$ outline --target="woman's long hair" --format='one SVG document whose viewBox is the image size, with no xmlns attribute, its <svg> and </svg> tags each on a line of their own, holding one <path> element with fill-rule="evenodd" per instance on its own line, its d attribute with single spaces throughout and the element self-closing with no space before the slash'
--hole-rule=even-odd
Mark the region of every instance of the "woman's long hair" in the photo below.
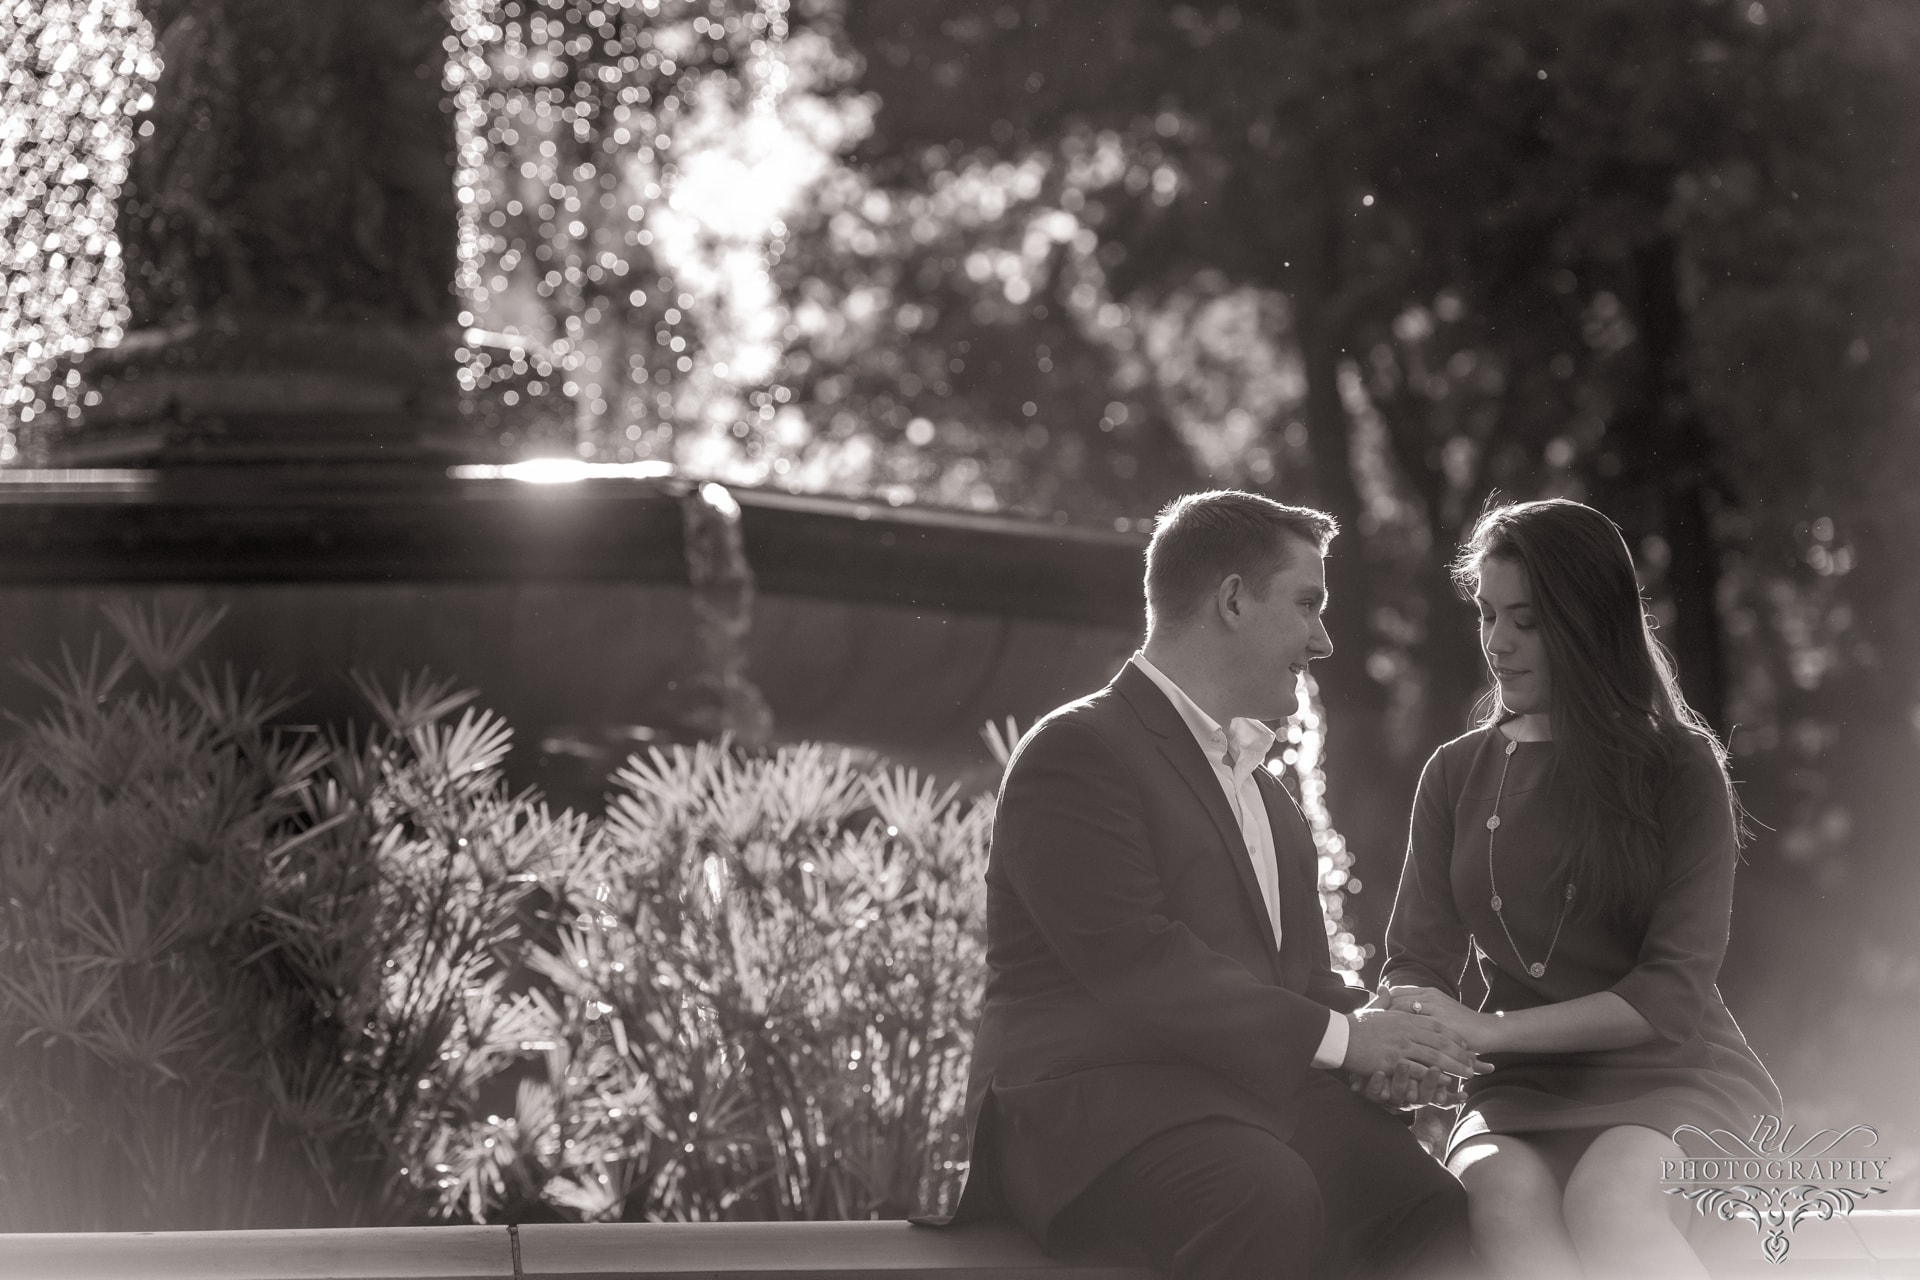
<svg viewBox="0 0 1920 1280">
<path fill-rule="evenodd" d="M 1710 728 L 1684 701 L 1670 655 L 1653 635 L 1628 548 L 1618 528 L 1603 514 L 1575 501 L 1555 499 L 1493 507 L 1483 514 L 1453 564 L 1455 583 L 1471 596 L 1483 561 L 1494 557 L 1517 563 L 1525 573 L 1550 672 L 1549 718 L 1556 751 L 1552 783 L 1563 804 L 1566 829 L 1573 834 L 1562 869 L 1579 888 L 1573 908 L 1578 914 L 1641 918 L 1649 911 L 1664 874 L 1660 796 L 1691 739 L 1709 748 L 1726 779 L 1726 752 Z M 1483 725 L 1496 724 L 1512 714 L 1501 702 L 1497 682 L 1487 700 Z M 1739 829 L 1741 812 L 1728 782 L 1728 801 Z"/>
</svg>

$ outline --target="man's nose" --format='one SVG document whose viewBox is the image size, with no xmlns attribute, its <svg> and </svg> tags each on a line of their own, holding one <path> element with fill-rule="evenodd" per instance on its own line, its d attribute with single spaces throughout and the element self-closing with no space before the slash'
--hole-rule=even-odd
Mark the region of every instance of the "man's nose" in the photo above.
<svg viewBox="0 0 1920 1280">
<path fill-rule="evenodd" d="M 1323 620 L 1316 618 L 1309 640 L 1309 651 L 1315 659 L 1329 657 L 1333 650 L 1333 645 L 1328 631 Z"/>
</svg>

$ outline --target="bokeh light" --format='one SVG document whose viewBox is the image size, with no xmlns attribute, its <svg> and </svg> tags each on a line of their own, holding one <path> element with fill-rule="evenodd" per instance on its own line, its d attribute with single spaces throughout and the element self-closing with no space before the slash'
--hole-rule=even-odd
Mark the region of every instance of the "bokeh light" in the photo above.
<svg viewBox="0 0 1920 1280">
<path fill-rule="evenodd" d="M 820 162 L 782 163 L 819 150 L 796 146 L 781 111 L 789 80 L 786 0 L 708 4 L 663 0 L 616 0 L 586 7 L 559 0 L 455 0 L 446 76 L 458 137 L 459 293 L 464 300 L 461 384 L 476 406 L 497 414 L 500 446 L 520 454 L 566 452 L 613 462 L 663 458 L 730 479 L 781 400 L 776 382 L 785 318 L 770 272 L 784 247 L 783 212 L 811 179 Z"/>
<path fill-rule="evenodd" d="M 1325 918 L 1331 963 L 1336 971 L 1358 975 L 1372 953 L 1371 946 L 1361 944 L 1353 933 L 1346 915 L 1346 895 L 1360 892 L 1363 884 L 1353 873 L 1354 855 L 1335 826 L 1327 803 L 1326 752 L 1326 722 L 1316 680 L 1304 673 L 1298 679 L 1298 710 L 1285 727 L 1279 760 L 1269 765 L 1273 771 L 1288 770 L 1294 774 L 1295 790 L 1302 812 L 1306 817 L 1317 849 L 1318 887 Z"/>
<path fill-rule="evenodd" d="M 0 257 L 5 269 L 5 295 L 0 301 L 0 465 L 19 457 L 18 428 L 50 415 L 78 416 L 82 394 L 78 369 L 60 367 L 93 346 L 118 343 L 128 318 L 120 248 L 114 233 L 116 202 L 136 138 L 139 115 L 152 105 L 151 92 L 160 69 L 151 31 L 132 0 L 9 0 L 0 6 Z"/>
</svg>

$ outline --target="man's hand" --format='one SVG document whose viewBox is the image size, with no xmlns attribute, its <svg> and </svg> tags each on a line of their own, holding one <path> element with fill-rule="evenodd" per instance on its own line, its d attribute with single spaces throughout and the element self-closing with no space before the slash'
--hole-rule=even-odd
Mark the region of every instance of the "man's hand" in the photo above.
<svg viewBox="0 0 1920 1280">
<path fill-rule="evenodd" d="M 1427 1015 L 1389 1009 L 1363 1009 L 1349 1016 L 1350 1032 L 1343 1069 L 1366 1080 L 1379 1072 L 1390 1076 L 1402 1063 L 1425 1069 L 1423 1075 L 1436 1072 L 1465 1078 L 1492 1069 L 1480 1060 L 1459 1034 Z"/>
<path fill-rule="evenodd" d="M 1377 1104 L 1390 1109 L 1408 1110 L 1423 1106 L 1454 1107 L 1464 1099 L 1463 1083 L 1441 1071 L 1417 1067 L 1403 1060 L 1390 1075 L 1376 1071 L 1371 1077 L 1349 1076 L 1350 1088 Z"/>
<path fill-rule="evenodd" d="M 1459 1035 L 1429 1016 L 1369 1006 L 1350 1016 L 1351 1029 L 1344 1068 L 1349 1074 L 1352 1087 L 1376 1103 L 1398 1109 L 1428 1105 L 1453 1106 L 1462 1098 L 1454 1077 L 1464 1077 L 1492 1068 L 1479 1060 Z"/>
</svg>

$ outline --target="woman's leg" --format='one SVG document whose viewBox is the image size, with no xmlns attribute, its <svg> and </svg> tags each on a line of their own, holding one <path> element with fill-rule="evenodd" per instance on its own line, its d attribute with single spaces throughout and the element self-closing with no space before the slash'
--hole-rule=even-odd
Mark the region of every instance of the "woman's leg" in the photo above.
<svg viewBox="0 0 1920 1280">
<path fill-rule="evenodd" d="M 1660 1192 L 1659 1175 L 1662 1160 L 1678 1158 L 1684 1154 L 1668 1136 L 1643 1126 L 1622 1126 L 1608 1129 L 1595 1138 L 1568 1178 L 1563 1204 L 1565 1222 L 1586 1274 L 1594 1280 L 1670 1280 L 1708 1280 L 1708 1273 L 1687 1242 L 1676 1220 L 1676 1199 Z"/>
<path fill-rule="evenodd" d="M 1452 1157 L 1448 1166 L 1466 1188 L 1474 1250 L 1492 1275 L 1519 1280 L 1579 1280 L 1582 1274 L 1579 1259 L 1562 1216 L 1562 1189 L 1550 1163 L 1524 1139 L 1515 1136 L 1488 1134 L 1465 1143 Z"/>
</svg>

